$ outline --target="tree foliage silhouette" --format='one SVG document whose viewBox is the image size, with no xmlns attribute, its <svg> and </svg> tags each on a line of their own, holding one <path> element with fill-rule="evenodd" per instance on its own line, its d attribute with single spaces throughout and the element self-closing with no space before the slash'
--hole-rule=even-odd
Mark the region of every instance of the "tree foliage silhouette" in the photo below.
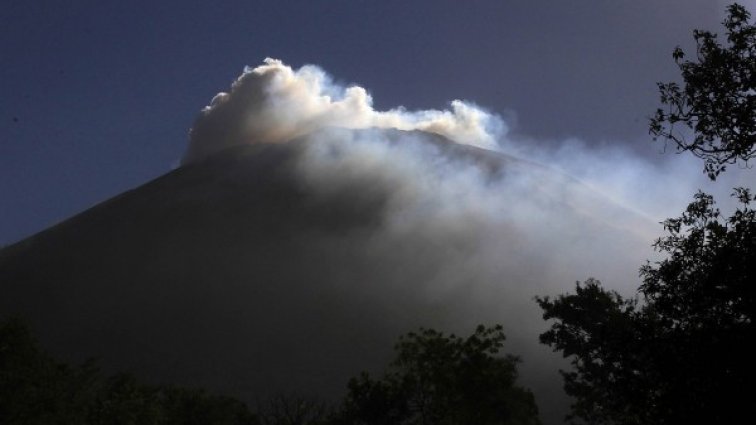
<svg viewBox="0 0 756 425">
<path fill-rule="evenodd" d="M 333 408 L 330 404 L 312 397 L 308 397 L 295 394 L 276 394 L 264 400 L 258 400 L 258 405 L 256 411 L 260 425 L 328 425 L 334 414 Z"/>
<path fill-rule="evenodd" d="M 0 322 L 0 424 L 7 425 L 63 424 L 116 425 L 148 425 L 152 424 L 179 425 L 207 424 L 230 425 L 258 425 L 258 419 L 240 401 L 227 397 L 212 395 L 202 390 L 140 384 L 132 375 L 120 374 L 105 378 L 92 361 L 76 368 L 59 362 L 41 349 L 23 321 L 17 318 L 10 318 Z"/>
<path fill-rule="evenodd" d="M 674 50 L 673 57 L 679 68 L 684 82 L 683 87 L 674 82 L 658 84 L 662 105 L 651 119 L 650 132 L 656 139 L 660 138 L 673 142 L 678 151 L 688 151 L 704 160 L 704 170 L 713 181 L 728 165 L 741 161 L 746 162 L 756 156 L 756 27 L 749 22 L 750 14 L 742 5 L 734 4 L 728 7 L 728 16 L 723 23 L 726 30 L 726 44 L 721 44 L 716 33 L 700 30 L 693 31 L 697 47 L 695 60 L 686 60 L 686 55 L 680 47 Z M 677 126 L 683 125 L 682 132 Z"/>
<path fill-rule="evenodd" d="M 337 407 L 310 398 L 278 395 L 260 404 L 254 413 L 237 399 L 209 394 L 205 390 L 141 384 L 131 375 L 123 373 L 104 378 L 92 361 L 76 368 L 57 361 L 41 349 L 23 321 L 13 318 L 0 322 L 0 423 L 11 425 L 71 423 L 83 424 L 134 425 L 138 424 L 171 425 L 213 424 L 222 425 L 288 425 L 431 424 L 437 425 L 474 424 L 538 424 L 538 412 L 531 392 L 516 385 L 518 357 L 499 354 L 505 339 L 501 326 L 489 327 L 479 326 L 471 336 L 463 338 L 426 329 L 403 336 L 396 345 L 397 356 L 384 379 L 375 380 L 365 373 L 349 382 L 347 398 Z"/>
<path fill-rule="evenodd" d="M 756 212 L 753 208 L 754 197 L 747 189 L 736 189 L 735 194 L 741 205 L 730 217 L 723 217 L 710 195 L 698 193 L 681 217 L 666 220 L 664 226 L 668 234 L 656 241 L 655 247 L 668 255 L 663 261 L 641 267 L 640 299 L 624 299 L 615 292 L 605 290 L 598 281 L 592 279 L 577 285 L 575 294 L 562 295 L 553 300 L 547 297 L 537 298 L 546 320 L 555 319 L 549 330 L 541 335 L 541 341 L 572 359 L 573 370 L 563 372 L 566 392 L 575 398 L 570 419 L 596 423 L 637 424 L 733 423 L 744 417 L 750 405 L 747 389 L 755 377 L 752 355 L 748 348 L 756 332 L 754 325 L 756 282 Z"/>
<path fill-rule="evenodd" d="M 590 423 L 649 423 L 649 415 L 653 416 L 655 412 L 647 407 L 654 402 L 645 397 L 652 397 L 653 392 L 649 390 L 649 376 L 646 347 L 638 344 L 642 339 L 639 335 L 637 300 L 623 299 L 619 294 L 603 289 L 599 281 L 590 278 L 583 284 L 577 283 L 574 294 L 562 295 L 553 301 L 547 297 L 536 299 L 544 312 L 544 319 L 558 319 L 549 330 L 540 336 L 541 343 L 550 345 L 572 359 L 573 370 L 561 371 L 567 394 L 575 398 L 568 420 L 582 419 Z"/>
<path fill-rule="evenodd" d="M 663 222 L 667 234 L 655 242 L 654 247 L 666 255 L 664 260 L 640 268 L 642 282 L 636 299 L 625 299 L 593 279 L 577 285 L 575 293 L 562 295 L 554 299 L 536 297 L 546 320 L 553 320 L 549 330 L 541 335 L 541 341 L 571 358 L 573 370 L 562 372 L 567 393 L 575 398 L 569 420 L 591 423 L 634 424 L 735 423 L 750 417 L 749 385 L 756 379 L 752 357 L 747 347 L 756 334 L 753 323 L 756 280 L 756 213 L 753 208 L 754 197 L 748 189 L 740 188 L 733 193 L 740 205 L 730 217 L 723 216 L 710 195 L 699 192 L 681 216 Z M 756 153 L 756 27 L 748 23 L 749 13 L 738 4 L 728 7 L 729 15 L 725 22 L 728 46 L 719 45 L 716 34 L 696 30 L 697 62 L 686 61 L 679 47 L 674 54 L 686 85 L 683 89 L 675 83 L 659 84 L 662 101 L 669 110 L 659 109 L 651 122 L 651 134 L 673 141 L 680 151 L 689 151 L 704 160 L 705 171 L 713 181 L 730 164 L 751 159 Z M 693 139 L 674 128 L 680 123 L 693 133 Z"/>
<path fill-rule="evenodd" d="M 350 381 L 344 406 L 335 423 L 340 424 L 425 424 L 429 425 L 456 424 L 538 424 L 537 408 L 531 392 L 516 385 L 518 357 L 499 354 L 505 339 L 501 326 L 487 327 L 479 326 L 471 336 L 464 338 L 427 329 L 402 336 L 396 347 L 396 357 L 384 378 L 374 379 L 366 373 Z"/>
</svg>

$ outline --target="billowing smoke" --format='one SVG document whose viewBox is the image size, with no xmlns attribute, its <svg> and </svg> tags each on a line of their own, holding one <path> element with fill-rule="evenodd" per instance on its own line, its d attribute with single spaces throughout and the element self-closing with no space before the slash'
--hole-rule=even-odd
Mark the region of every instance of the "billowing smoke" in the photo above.
<svg viewBox="0 0 756 425">
<path fill-rule="evenodd" d="M 432 256 L 417 263 L 437 270 L 432 279 L 411 283 L 427 290 L 427 297 L 439 297 L 447 291 L 462 287 L 482 303 L 492 304 L 490 313 L 521 325 L 523 316 L 536 317 L 532 296 L 560 292 L 577 280 L 591 276 L 604 277 L 609 285 L 627 290 L 636 286 L 637 267 L 652 254 L 649 245 L 659 231 L 658 218 L 639 205 L 631 205 L 626 192 L 606 197 L 640 182 L 622 174 L 639 166 L 616 154 L 608 168 L 593 167 L 590 163 L 609 164 L 596 154 L 587 156 L 584 148 L 564 144 L 561 150 L 538 152 L 507 138 L 507 126 L 502 119 L 472 104 L 457 100 L 451 102 L 451 110 L 408 111 L 402 108 L 385 111 L 374 111 L 370 94 L 360 86 L 340 87 L 322 70 L 312 65 L 294 70 L 276 59 L 267 59 L 262 66 L 246 69 L 227 93 L 219 93 L 201 113 L 191 131 L 189 147 L 182 162 L 188 165 L 229 147 L 247 144 L 301 142 L 303 146 L 295 172 L 312 193 L 328 198 L 329 194 L 348 192 L 347 198 L 381 197 L 381 228 L 360 249 L 369 252 L 407 247 L 406 256 Z M 572 178 L 577 170 L 599 184 Z M 529 334 L 544 324 L 526 320 Z M 444 138 L 470 147 L 464 148 L 444 142 Z M 635 192 L 649 193 L 647 186 Z M 605 175 L 591 175 L 598 169 Z"/>
<path fill-rule="evenodd" d="M 219 93 L 204 110 L 191 131 L 189 148 L 182 162 L 188 163 L 230 146 L 246 143 L 284 142 L 324 127 L 339 127 L 353 129 L 378 128 L 391 128 L 403 130 L 420 130 L 440 134 L 456 142 L 491 148 L 495 146 L 496 137 L 501 130 L 502 122 L 474 105 L 459 101 L 451 102 L 452 110 L 408 112 L 400 108 L 383 112 L 373 110 L 371 97 L 365 89 L 358 86 L 344 88 L 334 84 L 327 74 L 315 66 L 305 66 L 295 71 L 278 60 L 267 58 L 264 65 L 246 71 L 232 84 L 231 93 Z"/>
<path fill-rule="evenodd" d="M 386 234 L 395 234 L 399 226 L 408 231 L 438 235 L 452 235 L 471 240 L 466 249 L 482 250 L 468 256 L 477 260 L 488 256 L 498 266 L 521 255 L 530 261 L 512 260 L 521 267 L 506 268 L 509 274 L 539 269 L 538 286 L 525 289 L 529 296 L 591 275 L 618 282 L 614 287 L 628 289 L 636 287 L 637 267 L 653 254 L 649 246 L 661 230 L 658 222 L 680 212 L 697 187 L 712 188 L 699 171 L 699 164 L 685 156 L 662 162 L 650 162 L 620 147 L 594 149 L 574 139 L 546 145 L 510 138 L 505 120 L 467 101 L 452 100 L 450 110 L 409 111 L 401 107 L 386 111 L 375 111 L 369 91 L 356 85 L 345 87 L 336 83 L 324 70 L 310 64 L 296 70 L 275 59 L 268 58 L 258 67 L 246 68 L 227 93 L 218 93 L 203 110 L 191 130 L 189 146 L 181 163 L 189 165 L 232 146 L 305 141 L 297 173 L 315 192 L 333 192 L 347 185 L 350 190 L 384 188 L 390 207 L 385 213 Z M 432 143 L 432 134 L 472 148 L 455 150 L 442 143 Z M 516 232 L 519 236 L 502 237 L 505 231 Z M 478 274 L 491 270 L 481 265 Z"/>
<path fill-rule="evenodd" d="M 308 284 L 314 291 L 347 293 L 362 308 L 381 312 L 362 319 L 386 323 L 366 325 L 365 329 L 387 326 L 394 332 L 425 325 L 464 333 L 477 323 L 503 322 L 511 341 L 510 350 L 524 356 L 524 381 L 534 387 L 544 404 L 560 385 L 553 356 L 537 345 L 537 334 L 545 327 L 532 296 L 567 292 L 575 282 L 593 276 L 628 295 L 638 286 L 637 269 L 654 254 L 649 245 L 661 232 L 660 220 L 678 213 L 698 186 L 706 185 L 696 162 L 680 158 L 654 164 L 619 148 L 592 150 L 577 141 L 563 141 L 548 148 L 510 137 L 503 119 L 465 101 L 452 101 L 450 110 L 408 111 L 402 108 L 376 112 L 369 93 L 359 86 L 341 87 L 314 65 L 295 70 L 276 60 L 267 59 L 263 65 L 247 70 L 234 82 L 229 93 L 218 94 L 199 116 L 193 128 L 183 164 L 197 163 L 217 152 L 239 145 L 289 143 L 297 147 L 295 164 L 286 169 L 334 217 L 332 234 L 300 233 L 300 242 L 321 251 Z M 352 231 L 339 218 L 346 208 L 374 218 L 377 225 Z"/>
<path fill-rule="evenodd" d="M 557 369 L 565 362 L 536 341 L 546 326 L 532 297 L 569 292 L 576 281 L 596 276 L 608 286 L 630 296 L 638 285 L 637 268 L 655 255 L 649 245 L 662 231 L 659 221 L 679 213 L 698 187 L 708 188 L 698 161 L 672 154 L 651 163 L 620 148 L 592 149 L 576 140 L 538 144 L 510 134 L 504 120 L 467 102 L 455 101 L 447 111 L 374 110 L 366 89 L 340 86 L 314 65 L 294 70 L 279 61 L 267 60 L 262 66 L 246 70 L 227 94 L 219 94 L 196 120 L 182 167 L 156 180 L 102 204 L 0 254 L 0 312 L 16 312 L 31 319 L 46 347 L 71 359 L 97 356 L 112 370 L 130 370 L 151 380 L 207 387 L 250 401 L 278 392 L 297 391 L 334 399 L 343 394 L 347 379 L 365 369 L 377 372 L 389 360 L 396 337 L 421 326 L 468 334 L 477 323 L 502 323 L 508 336 L 508 351 L 522 356 L 522 382 L 535 390 L 546 423 L 559 423 L 566 406 Z M 729 172 L 717 185 L 724 193 L 742 175 Z"/>
</svg>

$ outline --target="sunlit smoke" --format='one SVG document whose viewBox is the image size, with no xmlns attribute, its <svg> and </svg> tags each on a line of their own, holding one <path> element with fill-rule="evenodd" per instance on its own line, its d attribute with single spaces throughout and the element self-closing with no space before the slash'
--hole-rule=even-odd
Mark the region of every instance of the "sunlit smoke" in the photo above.
<svg viewBox="0 0 756 425">
<path fill-rule="evenodd" d="M 631 295 L 638 286 L 638 267 L 656 255 L 649 245 L 662 232 L 659 222 L 680 212 L 698 187 L 712 188 L 694 159 L 672 156 L 667 160 L 650 162 L 620 147 L 595 149 L 573 139 L 544 145 L 508 135 L 508 126 L 502 118 L 468 102 L 452 101 L 450 110 L 409 111 L 400 107 L 386 111 L 375 111 L 368 91 L 358 86 L 341 87 L 316 65 L 293 69 L 277 60 L 267 58 L 262 66 L 246 69 L 227 93 L 218 94 L 201 113 L 191 131 L 189 147 L 182 162 L 189 166 L 225 149 L 243 145 L 286 144 L 297 158 L 279 172 L 294 176 L 312 199 L 334 216 L 356 209 L 375 218 L 375 226 L 357 231 L 336 223 L 332 233 L 305 232 L 297 236 L 297 243 L 316 253 L 308 260 L 312 269 L 299 285 L 355 302 L 366 297 L 371 301 L 360 306 L 361 327 L 407 331 L 416 326 L 451 327 L 460 333 L 479 322 L 503 322 L 512 342 L 511 349 L 525 356 L 524 376 L 542 395 L 560 385 L 553 358 L 537 342 L 537 333 L 546 327 L 532 298 L 536 295 L 553 295 L 570 290 L 575 281 L 597 276 L 609 287 Z M 312 327 L 320 319 L 307 318 Z M 267 306 L 254 307 L 265 313 Z"/>
<path fill-rule="evenodd" d="M 373 109 L 371 96 L 364 88 L 357 86 L 343 87 L 336 85 L 326 73 L 316 66 L 304 66 L 296 71 L 278 60 L 268 58 L 263 65 L 247 69 L 233 84 L 229 93 L 219 93 L 202 112 L 191 131 L 189 147 L 182 163 L 190 163 L 227 147 L 248 143 L 283 142 L 325 127 L 339 127 L 352 129 L 377 128 L 391 128 L 403 130 L 420 130 L 439 134 L 456 142 L 495 149 L 497 139 L 506 129 L 501 120 L 470 103 L 457 100 L 451 102 L 451 110 L 406 111 L 402 107 L 382 112 Z"/>
</svg>

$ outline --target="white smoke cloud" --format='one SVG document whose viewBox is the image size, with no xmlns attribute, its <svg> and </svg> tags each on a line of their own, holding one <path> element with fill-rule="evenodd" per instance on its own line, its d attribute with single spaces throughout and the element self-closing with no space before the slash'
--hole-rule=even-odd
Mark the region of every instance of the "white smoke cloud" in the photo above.
<svg viewBox="0 0 756 425">
<path fill-rule="evenodd" d="M 279 60 L 267 58 L 259 67 L 245 69 L 243 73 L 233 84 L 229 93 L 219 93 L 203 111 L 191 130 L 189 148 L 183 159 L 184 165 L 231 146 L 248 143 L 284 142 L 324 127 L 340 127 L 352 129 L 379 128 L 391 128 L 403 130 L 420 130 L 438 134 L 460 143 L 495 149 L 497 139 L 506 129 L 501 120 L 470 103 L 457 100 L 451 102 L 451 110 L 430 110 L 410 112 L 400 108 L 384 111 L 373 110 L 371 95 L 364 88 L 357 86 L 343 87 L 336 85 L 326 73 L 316 66 L 304 66 L 296 71 Z"/>
<path fill-rule="evenodd" d="M 726 180 L 713 187 L 702 174 L 699 163 L 687 157 L 670 156 L 669 160 L 650 162 L 621 148 L 592 149 L 575 140 L 543 145 L 508 137 L 504 120 L 470 103 L 455 100 L 448 111 L 374 110 L 369 92 L 359 86 L 340 87 L 320 68 L 306 65 L 296 71 L 277 60 L 267 58 L 262 66 L 245 70 L 227 93 L 218 94 L 202 112 L 191 131 L 190 144 L 182 162 L 190 164 L 231 146 L 261 143 L 291 143 L 301 147 L 293 172 L 311 195 L 329 204 L 334 214 L 361 199 L 373 199 L 380 226 L 366 235 L 337 232 L 336 238 L 302 235 L 302 243 L 322 252 L 325 264 L 311 283 L 354 298 L 366 293 L 377 312 L 374 320 L 397 322 L 395 328 L 405 332 L 416 326 L 451 326 L 462 333 L 478 322 L 503 322 L 512 342 L 512 350 L 525 356 L 525 380 L 543 395 L 560 386 L 553 357 L 537 344 L 537 335 L 545 326 L 531 297 L 569 292 L 575 282 L 592 276 L 602 279 L 607 286 L 629 295 L 638 287 L 638 267 L 655 255 L 650 245 L 661 232 L 660 220 L 679 214 L 699 186 L 721 192 L 730 186 Z M 736 182 L 738 172 L 722 177 Z M 415 317 L 421 311 L 431 316 Z"/>
<path fill-rule="evenodd" d="M 646 224 L 627 226 L 629 231 L 641 235 L 649 242 L 659 233 L 658 222 L 681 211 L 698 187 L 721 192 L 723 187 L 733 187 L 725 182 L 714 187 L 699 171 L 700 166 L 694 158 L 672 156 L 671 160 L 651 162 L 619 147 L 597 149 L 587 147 L 577 139 L 545 144 L 513 139 L 507 135 L 508 127 L 502 118 L 471 103 L 458 100 L 451 102 L 451 110 L 408 111 L 402 107 L 377 112 L 372 106 L 372 98 L 366 89 L 355 85 L 346 87 L 335 83 L 329 75 L 317 66 L 307 65 L 295 70 L 276 59 L 267 58 L 262 65 L 253 68 L 247 67 L 232 85 L 228 93 L 218 93 L 202 111 L 191 130 L 189 146 L 183 158 L 183 164 L 192 163 L 229 147 L 246 144 L 286 142 L 327 128 L 416 130 L 440 135 L 458 143 L 506 153 L 515 157 L 539 163 L 578 179 L 584 193 L 620 208 Z M 515 180 L 509 179 L 505 188 L 497 187 L 495 193 L 480 194 L 479 187 L 493 187 L 488 183 L 475 178 L 461 192 L 480 195 L 480 199 L 499 199 L 512 195 L 518 187 L 519 205 L 524 205 L 522 200 L 532 198 L 531 181 L 524 175 Z M 450 167 L 448 163 L 428 168 L 430 174 L 415 173 L 398 181 L 435 181 L 445 188 L 475 166 Z M 600 208 L 573 193 L 570 203 L 595 219 L 614 226 L 623 225 Z M 373 165 L 386 163 L 399 164 L 402 157 L 417 158 L 417 152 L 394 152 L 373 159 Z M 561 182 L 559 187 L 547 187 L 551 197 L 563 197 L 567 184 Z M 413 192 L 444 193 L 439 187 L 426 187 Z M 357 155 L 365 144 L 354 143 L 349 155 Z M 736 182 L 739 173 L 730 173 L 721 179 Z M 380 131 L 361 134 L 371 134 L 373 139 L 381 140 Z M 470 194 L 466 202 L 476 204 Z M 387 175 L 396 171 L 382 170 Z M 439 170 L 445 170 L 446 175 L 439 175 Z"/>
<path fill-rule="evenodd" d="M 658 227 L 654 221 L 618 205 L 566 174 L 502 155 L 500 168 L 487 166 L 483 158 L 491 154 L 475 151 L 455 152 L 446 144 L 435 144 L 419 133 L 399 134 L 394 141 L 391 133 L 381 130 L 355 132 L 327 130 L 306 138 L 297 171 L 310 192 L 322 198 L 345 192 L 352 198 L 378 190 L 387 198 L 381 226 L 365 238 L 356 237 L 349 249 L 366 256 L 380 271 L 378 277 L 358 276 L 361 292 L 369 294 L 373 303 L 389 305 L 373 320 L 392 321 L 394 329 L 413 329 L 420 325 L 467 333 L 476 323 L 503 323 L 510 341 L 507 348 L 526 359 L 521 369 L 525 384 L 533 388 L 551 421 L 561 416 L 559 397 L 548 396 L 562 387 L 556 370 L 561 361 L 537 343 L 537 335 L 546 327 L 532 298 L 536 295 L 553 295 L 570 290 L 574 282 L 592 276 L 602 277 L 608 286 L 630 294 L 637 285 L 637 269 L 652 253 L 649 247 Z M 398 309 L 396 299 L 404 300 Z M 344 285 L 355 284 L 351 278 Z"/>
</svg>

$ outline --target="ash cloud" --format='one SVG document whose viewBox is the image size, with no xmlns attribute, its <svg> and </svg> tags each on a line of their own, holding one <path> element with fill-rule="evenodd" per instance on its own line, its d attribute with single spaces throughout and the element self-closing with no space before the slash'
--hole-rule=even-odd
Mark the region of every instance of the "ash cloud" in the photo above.
<svg viewBox="0 0 756 425">
<path fill-rule="evenodd" d="M 202 112 L 191 130 L 189 147 L 181 163 L 187 164 L 230 146 L 249 143 L 284 142 L 324 127 L 340 127 L 353 129 L 376 128 L 393 128 L 403 130 L 420 130 L 440 134 L 456 142 L 492 148 L 504 123 L 472 104 L 458 100 L 451 102 L 451 110 L 432 110 L 409 112 L 401 108 L 385 111 L 373 110 L 371 96 L 364 88 L 357 86 L 343 87 L 336 85 L 324 71 L 315 66 L 307 66 L 294 70 L 280 61 L 268 58 L 258 67 L 246 69 L 232 85 L 230 92 L 217 94 Z"/>
<path fill-rule="evenodd" d="M 1 312 L 14 312 L 30 319 L 45 346 L 65 359 L 101 358 L 110 371 L 128 370 L 153 381 L 207 387 L 251 402 L 278 392 L 299 391 L 333 399 L 342 396 L 348 379 L 363 370 L 378 372 L 388 363 L 397 336 L 422 326 L 466 335 L 479 323 L 502 323 L 508 336 L 507 351 L 522 356 L 522 383 L 534 389 L 545 423 L 560 423 L 567 405 L 557 370 L 565 362 L 536 341 L 546 326 L 532 296 L 561 294 L 591 275 L 629 296 L 638 286 L 637 268 L 654 255 L 649 245 L 661 232 L 660 220 L 678 214 L 704 179 L 698 163 L 679 157 L 651 163 L 619 149 L 590 150 L 578 141 L 560 141 L 549 148 L 508 135 L 505 121 L 467 102 L 453 102 L 450 111 L 373 110 L 366 89 L 336 85 L 326 73 L 313 65 L 294 70 L 278 61 L 268 59 L 262 66 L 246 70 L 227 94 L 219 94 L 195 121 L 182 168 L 95 207 L 18 245 L 0 251 Z"/>
<path fill-rule="evenodd" d="M 589 150 L 577 141 L 561 141 L 549 147 L 508 135 L 505 121 L 469 103 L 453 102 L 450 111 L 373 110 L 366 89 L 336 85 L 326 73 L 313 65 L 294 70 L 279 61 L 267 60 L 262 66 L 246 70 L 227 94 L 219 94 L 196 120 L 182 167 L 156 180 L 102 204 L 0 254 L 0 312 L 16 312 L 31 319 L 46 346 L 68 360 L 98 356 L 112 370 L 129 370 L 155 381 L 207 387 L 251 401 L 281 391 L 300 391 L 334 399 L 343 394 L 346 381 L 363 370 L 378 371 L 387 364 L 395 338 L 420 326 L 467 334 L 479 323 L 502 323 L 509 338 L 506 350 L 522 356 L 522 382 L 535 391 L 545 423 L 560 423 L 567 406 L 557 369 L 565 362 L 536 341 L 546 326 L 532 296 L 558 294 L 572 289 L 575 281 L 594 276 L 627 295 L 638 287 L 637 268 L 654 255 L 649 244 L 662 232 L 658 222 L 680 212 L 704 178 L 697 163 L 678 156 L 654 164 L 620 150 Z"/>
<path fill-rule="evenodd" d="M 707 185 L 693 162 L 679 158 L 654 164 L 620 149 L 591 150 L 574 140 L 552 144 L 552 148 L 508 136 L 504 120 L 470 103 L 453 101 L 450 110 L 408 111 L 400 107 L 387 111 L 375 111 L 368 91 L 358 86 L 340 87 L 322 70 L 312 65 L 295 70 L 277 60 L 267 59 L 262 66 L 246 70 L 233 84 L 229 93 L 219 93 L 197 118 L 183 162 L 189 166 L 235 145 L 296 144 L 296 159 L 281 172 L 294 177 L 316 205 L 334 218 L 326 230 L 304 232 L 293 237 L 314 253 L 305 286 L 326 299 L 338 295 L 349 310 L 360 304 L 365 313 L 356 324 L 373 331 L 377 339 L 423 326 L 467 333 L 476 323 L 503 323 L 510 338 L 509 350 L 524 356 L 523 374 L 525 384 L 533 386 L 543 407 L 559 397 L 561 382 L 556 370 L 560 361 L 537 343 L 537 334 L 545 328 L 532 296 L 558 294 L 570 290 L 575 282 L 595 275 L 609 287 L 631 295 L 638 286 L 637 267 L 655 256 L 649 245 L 661 232 L 660 220 L 679 213 L 697 187 Z M 356 209 L 364 216 L 373 216 L 371 227 L 348 228 L 344 213 Z"/>
<path fill-rule="evenodd" d="M 680 212 L 698 187 L 713 188 L 688 157 L 652 163 L 620 147 L 591 150 L 576 139 L 549 143 L 535 143 L 508 135 L 508 124 L 500 117 L 469 102 L 454 100 L 450 110 L 409 111 L 402 107 L 377 112 L 372 106 L 372 97 L 364 87 L 339 85 L 323 70 L 311 64 L 294 70 L 279 60 L 267 58 L 262 65 L 247 69 L 234 81 L 228 93 L 218 93 L 202 111 L 191 130 L 189 145 L 181 163 L 187 166 L 232 146 L 301 141 L 304 145 L 295 174 L 315 193 L 331 193 L 343 188 L 370 193 L 382 186 L 388 210 L 383 212 L 386 235 L 401 227 L 425 234 L 455 234 L 472 242 L 465 244 L 471 249 L 487 248 L 482 252 L 469 253 L 471 258 L 496 257 L 491 263 L 499 264 L 520 254 L 501 254 L 507 252 L 528 253 L 527 260 L 514 260 L 512 269 L 537 269 L 545 276 L 534 279 L 541 287 L 528 289 L 530 295 L 563 287 L 567 283 L 594 275 L 626 293 L 637 286 L 637 267 L 653 254 L 650 245 L 661 229 L 659 222 Z M 433 136 L 480 149 L 477 153 L 432 142 Z M 473 225 L 483 228 L 482 237 L 474 237 Z M 512 229 L 521 236 L 501 235 L 503 229 Z M 429 223 L 442 223 L 435 229 Z"/>
</svg>

